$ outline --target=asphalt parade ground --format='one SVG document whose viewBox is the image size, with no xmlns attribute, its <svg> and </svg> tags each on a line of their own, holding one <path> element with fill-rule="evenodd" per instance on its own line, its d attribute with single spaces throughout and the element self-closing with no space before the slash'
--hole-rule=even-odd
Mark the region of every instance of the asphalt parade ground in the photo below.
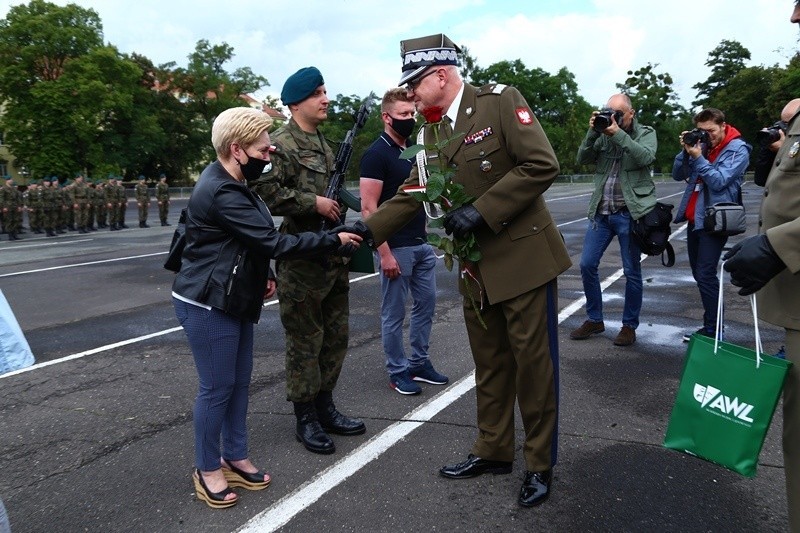
<svg viewBox="0 0 800 533">
<path fill-rule="evenodd" d="M 433 365 L 451 378 L 448 386 L 423 385 L 423 394 L 404 397 L 389 388 L 380 339 L 380 281 L 376 275 L 351 274 L 349 351 L 334 397 L 341 411 L 365 419 L 366 435 L 335 438 L 337 453 L 325 456 L 309 453 L 295 440 L 293 407 L 285 398 L 283 333 L 275 300 L 268 301 L 255 331 L 255 361 L 250 396 L 249 422 L 251 459 L 272 475 L 272 485 L 263 492 L 239 491 L 239 505 L 216 511 L 194 498 L 192 406 L 198 382 L 186 339 L 176 320 L 170 299 L 172 274 L 161 267 L 174 227 L 137 228 L 135 208 L 128 207 L 128 231 L 60 235 L 51 239 L 25 232 L 19 242 L 0 241 L 0 285 L 36 357 L 36 366 L 0 377 L 0 492 L 15 532 L 251 532 L 606 531 L 768 532 L 788 530 L 778 408 L 760 458 L 757 477 L 748 479 L 709 463 L 663 448 L 662 443 L 687 348 L 681 335 L 701 327 L 702 308 L 686 255 L 686 226 L 673 225 L 676 266 L 667 269 L 654 257 L 643 258 L 644 302 L 635 345 L 617 348 L 612 342 L 620 327 L 624 285 L 617 241 L 612 242 L 601 264 L 606 332 L 584 341 L 569 340 L 569 332 L 585 320 L 579 264 L 591 186 L 556 184 L 547 193 L 548 204 L 568 246 L 574 266 L 559 278 L 560 414 L 558 431 L 559 451 L 550 500 L 535 509 L 522 508 L 515 502 L 525 469 L 521 454 L 522 430 L 517 416 L 517 453 L 512 474 L 451 481 L 436 474 L 441 465 L 464 460 L 476 435 L 474 376 L 454 274 L 437 265 L 437 307 L 430 348 Z M 726 282 L 726 341 L 753 346 L 752 318 L 748 303 Z M 761 189 L 748 182 L 743 189 L 751 236 L 756 230 Z M 783 331 L 761 322 L 765 353 L 779 350 Z M 658 182 L 658 198 L 677 205 L 684 184 Z M 185 200 L 172 203 L 170 221 L 174 223 Z"/>
</svg>

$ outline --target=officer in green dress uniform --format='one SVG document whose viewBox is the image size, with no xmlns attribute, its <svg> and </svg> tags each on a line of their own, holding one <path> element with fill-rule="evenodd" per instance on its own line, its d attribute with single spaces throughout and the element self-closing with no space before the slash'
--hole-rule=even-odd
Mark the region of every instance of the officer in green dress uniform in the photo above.
<svg viewBox="0 0 800 533">
<path fill-rule="evenodd" d="M 455 170 L 453 181 L 463 186 L 467 195 L 477 198 L 473 203 L 447 212 L 444 221 L 445 230 L 459 238 L 475 235 L 483 258 L 469 265 L 468 275 L 472 277 L 468 288 L 461 277 L 459 283 L 462 294 L 468 289 L 483 307 L 478 312 L 465 295 L 463 310 L 475 368 L 478 434 L 467 460 L 440 468 L 440 475 L 453 479 L 469 478 L 486 473 L 502 474 L 511 472 L 515 449 L 514 413 L 518 401 L 525 434 L 522 450 L 527 469 L 518 497 L 519 505 L 532 506 L 545 502 L 550 493 L 552 467 L 556 464 L 558 403 L 557 276 L 572 265 L 561 236 L 547 208 L 543 195 L 559 174 L 559 165 L 547 137 L 526 101 L 516 88 L 496 84 L 474 87 L 461 81 L 457 66 L 459 49 L 447 36 L 441 34 L 401 41 L 402 75 L 399 85 L 405 85 L 419 112 L 439 107 L 454 131 L 464 135 L 441 150 L 447 166 Z M 397 193 L 365 221 L 378 245 L 409 221 L 423 206 L 402 188 L 419 184 L 419 166 L 415 163 L 410 177 Z M 434 144 L 433 125 L 424 126 L 424 144 Z M 437 152 L 426 153 L 426 166 L 439 164 Z M 489 328 L 481 326 L 478 313 Z"/>
</svg>

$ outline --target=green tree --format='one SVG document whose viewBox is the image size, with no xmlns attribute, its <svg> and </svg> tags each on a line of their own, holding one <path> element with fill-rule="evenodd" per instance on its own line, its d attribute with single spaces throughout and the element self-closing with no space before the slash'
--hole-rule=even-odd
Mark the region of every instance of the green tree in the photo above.
<svg viewBox="0 0 800 533">
<path fill-rule="evenodd" d="M 97 12 L 71 4 L 63 7 L 41 0 L 32 0 L 29 4 L 14 6 L 0 23 L 0 100 L 6 105 L 1 124 L 8 143 L 19 163 L 29 167 L 32 177 L 40 177 L 49 173 L 69 174 L 82 167 L 81 155 L 88 151 L 83 139 L 76 143 L 73 128 L 82 125 L 74 123 L 74 117 L 85 112 L 72 107 L 73 92 L 78 89 L 71 79 L 61 79 L 80 58 L 102 48 L 103 42 L 102 27 Z"/>
<path fill-rule="evenodd" d="M 468 46 L 460 45 L 461 53 L 459 54 L 460 60 L 460 67 L 459 71 L 462 78 L 469 83 L 473 83 L 473 75 L 478 67 L 477 65 L 477 61 L 470 53 Z"/>
<path fill-rule="evenodd" d="M 587 122 L 593 108 L 578 92 L 578 88 L 574 76 L 566 67 L 562 67 L 556 74 L 552 75 L 540 68 L 529 69 L 518 59 L 512 62 L 502 61 L 495 63 L 484 69 L 475 66 L 473 73 L 473 83 L 477 85 L 495 82 L 513 86 L 519 90 L 541 123 L 548 136 L 561 166 L 561 173 L 571 173 L 576 170 L 575 157 L 579 145 L 585 133 Z"/>
<path fill-rule="evenodd" d="M 194 52 L 188 56 L 189 61 L 187 67 L 174 70 L 170 85 L 176 87 L 188 110 L 194 117 L 194 122 L 203 138 L 210 139 L 211 127 L 216 116 L 226 109 L 243 105 L 242 97 L 269 85 L 267 79 L 254 73 L 249 67 L 240 68 L 229 74 L 223 66 L 234 57 L 234 49 L 226 43 L 214 45 L 203 39 L 197 42 Z M 198 170 L 216 157 L 213 149 L 208 141 L 204 145 L 204 158 L 194 166 Z"/>
<path fill-rule="evenodd" d="M 678 102 L 677 95 L 673 87 L 673 80 L 670 74 L 657 72 L 658 64 L 649 64 L 634 71 L 627 71 L 628 78 L 622 83 L 617 83 L 617 88 L 631 98 L 633 108 L 637 110 L 637 120 L 642 124 L 653 127 L 656 131 L 658 142 L 655 162 L 653 166 L 656 172 L 670 172 L 674 156 L 680 148 L 676 140 L 682 130 L 690 129 L 691 121 L 689 114 Z"/>
<path fill-rule="evenodd" d="M 711 69 L 711 73 L 706 81 L 695 84 L 692 88 L 697 89 L 697 99 L 691 104 L 696 107 L 711 107 L 710 103 L 717 92 L 724 88 L 733 77 L 746 67 L 745 62 L 751 59 L 750 51 L 737 41 L 724 39 L 710 52 L 705 65 Z"/>
</svg>

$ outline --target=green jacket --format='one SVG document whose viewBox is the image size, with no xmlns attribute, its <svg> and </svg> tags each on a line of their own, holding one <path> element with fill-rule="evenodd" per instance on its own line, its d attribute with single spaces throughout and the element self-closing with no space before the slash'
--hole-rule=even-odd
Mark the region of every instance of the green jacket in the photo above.
<svg viewBox="0 0 800 533">
<path fill-rule="evenodd" d="M 170 198 L 169 192 L 169 188 L 168 184 L 159 182 L 156 186 L 156 197 L 158 202 L 168 201 Z"/>
<path fill-rule="evenodd" d="M 135 187 L 135 195 L 137 202 L 142 203 L 148 203 L 150 200 L 150 196 L 147 184 L 137 184 Z"/>
<path fill-rule="evenodd" d="M 648 126 L 641 125 L 634 119 L 631 135 L 620 128 L 613 136 L 608 136 L 589 129 L 578 150 L 577 159 L 578 164 L 596 164 L 594 179 L 594 191 L 588 207 L 588 219 L 594 219 L 612 163 L 621 153 L 620 182 L 625 203 L 633 219 L 639 219 L 653 209 L 657 201 L 654 184 L 651 173 L 657 149 L 657 142 L 655 130 Z"/>
</svg>

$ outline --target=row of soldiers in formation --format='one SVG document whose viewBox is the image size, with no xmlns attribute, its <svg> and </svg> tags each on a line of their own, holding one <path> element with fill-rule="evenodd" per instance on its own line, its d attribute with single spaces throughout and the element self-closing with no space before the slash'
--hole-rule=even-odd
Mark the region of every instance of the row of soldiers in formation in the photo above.
<svg viewBox="0 0 800 533">
<path fill-rule="evenodd" d="M 125 223 L 127 199 L 121 177 L 110 176 L 106 179 L 86 181 L 82 173 L 78 173 L 74 179 L 61 184 L 57 176 L 32 181 L 23 195 L 18 189 L 9 175 L 4 177 L 4 185 L 0 190 L 0 220 L 3 232 L 7 233 L 10 240 L 18 240 L 22 224 L 23 209 L 28 212 L 30 228 L 34 233 L 46 233 L 49 237 L 70 230 L 85 233 L 108 227 L 112 231 L 129 228 Z M 150 195 L 144 176 L 139 176 L 139 181 L 134 190 L 139 212 L 139 225 L 142 229 L 150 226 L 146 223 L 150 202 Z M 161 174 L 155 190 L 161 226 L 168 226 L 169 190 L 165 175 Z"/>
</svg>

